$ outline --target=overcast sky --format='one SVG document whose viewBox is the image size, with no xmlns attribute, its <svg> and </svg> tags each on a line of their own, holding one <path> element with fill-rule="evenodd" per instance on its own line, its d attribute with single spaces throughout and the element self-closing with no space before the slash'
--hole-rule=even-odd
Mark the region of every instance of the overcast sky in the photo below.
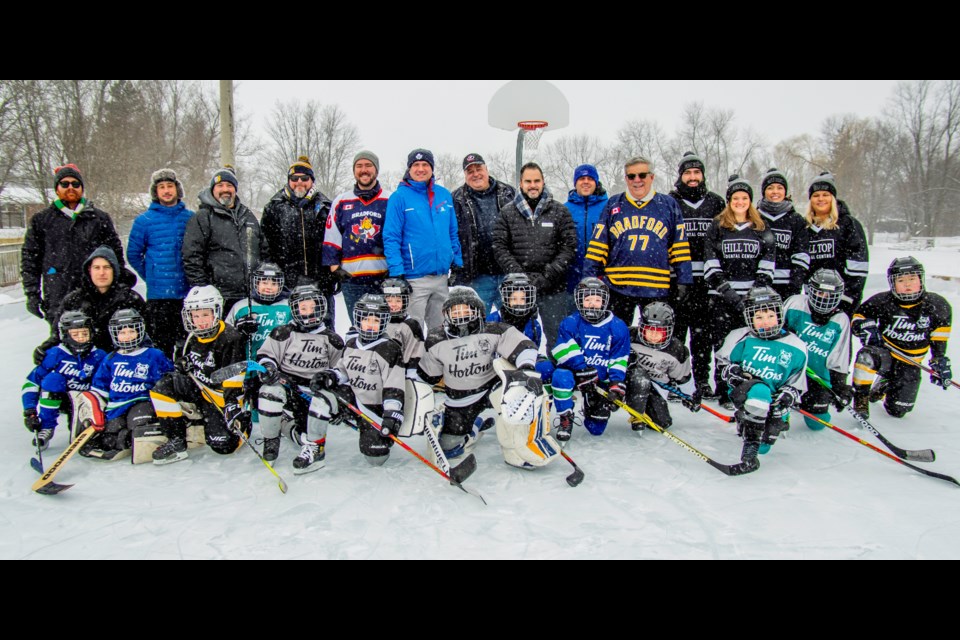
<svg viewBox="0 0 960 640">
<path fill-rule="evenodd" d="M 546 133 L 543 142 L 567 133 L 595 135 L 608 143 L 613 141 L 617 130 L 629 119 L 655 119 L 670 135 L 675 131 L 685 104 L 702 100 L 706 106 L 734 109 L 739 127 L 749 126 L 766 137 L 768 144 L 802 133 L 818 134 L 822 121 L 830 115 L 852 113 L 862 116 L 879 116 L 897 81 L 552 81 L 570 101 L 570 126 L 562 131 Z M 235 102 L 240 113 L 249 115 L 261 131 L 275 102 L 297 99 L 340 105 L 359 130 L 363 145 L 380 155 L 382 170 L 402 170 L 408 151 L 424 146 L 437 154 L 446 153 L 462 156 L 470 152 L 485 154 L 514 149 L 517 134 L 491 128 L 486 121 L 489 99 L 506 81 L 243 81 L 236 81 Z"/>
</svg>

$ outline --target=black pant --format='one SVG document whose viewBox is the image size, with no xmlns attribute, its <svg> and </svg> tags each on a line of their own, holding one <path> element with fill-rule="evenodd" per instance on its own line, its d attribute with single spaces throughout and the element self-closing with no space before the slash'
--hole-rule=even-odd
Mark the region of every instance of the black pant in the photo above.
<svg viewBox="0 0 960 640">
<path fill-rule="evenodd" d="M 675 296 L 671 296 L 670 303 L 675 312 L 675 322 L 674 335 L 681 343 L 686 344 L 688 328 L 690 333 L 690 343 L 693 377 L 697 384 L 708 383 L 714 345 L 713 322 L 710 313 L 710 303 L 709 288 L 703 281 L 688 288 L 689 293 L 684 305 L 678 305 Z"/>
<path fill-rule="evenodd" d="M 921 369 L 902 362 L 891 357 L 888 351 L 882 347 L 867 346 L 861 349 L 856 358 L 856 363 L 876 372 L 876 381 L 871 385 L 858 384 L 858 379 L 863 375 L 862 371 L 854 371 L 854 392 L 859 395 L 864 395 L 871 391 L 877 395 L 885 393 L 883 406 L 889 415 L 896 417 L 902 417 L 914 408 L 921 380 Z"/>
<path fill-rule="evenodd" d="M 150 329 L 150 336 L 156 348 L 160 349 L 166 356 L 171 357 L 176 342 L 185 338 L 186 334 L 183 324 L 182 315 L 183 301 L 179 299 L 155 299 L 146 301 L 147 322 Z"/>
<path fill-rule="evenodd" d="M 629 327 L 634 326 L 637 324 L 634 320 L 635 313 L 639 307 L 640 313 L 649 304 L 657 301 L 668 302 L 667 298 L 655 298 L 626 296 L 610 289 L 610 302 L 609 309 Z"/>
<path fill-rule="evenodd" d="M 240 443 L 240 437 L 235 433 L 228 429 L 221 409 L 208 401 L 200 391 L 196 384 L 189 376 L 175 371 L 165 374 L 154 387 L 154 392 L 174 399 L 179 402 L 189 402 L 195 404 L 203 417 L 206 444 L 219 454 L 229 454 L 235 452 Z M 187 425 L 184 417 L 163 417 L 159 419 L 161 427 L 168 438 L 176 437 L 185 438 Z"/>
<path fill-rule="evenodd" d="M 745 327 L 745 322 L 742 312 L 728 304 L 720 296 L 711 296 L 709 311 L 709 317 L 713 324 L 713 345 L 715 351 L 719 351 L 729 333 L 735 329 Z M 715 383 L 717 391 L 728 386 L 720 378 L 720 368 L 715 365 L 714 376 Z"/>
</svg>

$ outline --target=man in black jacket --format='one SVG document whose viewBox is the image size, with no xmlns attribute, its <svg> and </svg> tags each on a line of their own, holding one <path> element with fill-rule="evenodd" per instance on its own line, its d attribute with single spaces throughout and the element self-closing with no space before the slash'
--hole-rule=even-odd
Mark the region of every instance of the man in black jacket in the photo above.
<svg viewBox="0 0 960 640">
<path fill-rule="evenodd" d="M 110 216 L 97 208 L 84 197 L 84 185 L 82 176 L 75 165 L 70 164 L 57 168 L 55 176 L 56 199 L 52 205 L 34 215 L 27 228 L 21 255 L 21 273 L 27 308 L 30 313 L 51 323 L 51 336 L 56 337 L 58 333 L 55 314 L 65 295 L 78 286 L 84 274 L 83 263 L 94 249 L 102 245 L 110 247 L 116 255 L 118 264 L 123 267 L 123 248 Z"/>
<path fill-rule="evenodd" d="M 224 309 L 230 309 L 240 299 L 248 297 L 251 271 L 262 261 L 269 261 L 268 247 L 258 222 L 252 211 L 240 202 L 237 194 L 238 182 L 233 170 L 228 167 L 217 172 L 211 181 L 210 187 L 199 194 L 200 205 L 196 214 L 187 223 L 182 250 L 184 270 L 191 287 L 214 285 L 224 297 Z"/>
<path fill-rule="evenodd" d="M 530 162 L 522 167 L 520 190 L 513 202 L 502 209 L 493 229 L 493 249 L 496 259 L 504 273 L 525 273 L 537 289 L 537 298 L 547 342 L 548 351 L 554 347 L 559 326 L 567 307 L 566 281 L 567 273 L 576 252 L 577 242 L 576 228 L 569 210 L 561 203 L 555 200 L 545 186 L 542 171 L 538 164 Z"/>
<path fill-rule="evenodd" d="M 479 154 L 471 153 L 464 158 L 463 165 L 465 184 L 452 193 L 464 266 L 452 284 L 468 286 L 477 292 L 489 312 L 493 304 L 498 298 L 498 287 L 502 277 L 500 268 L 490 249 L 493 241 L 492 237 L 494 224 L 502 209 L 513 201 L 516 192 L 514 188 L 491 177 L 484 160 Z"/>
</svg>

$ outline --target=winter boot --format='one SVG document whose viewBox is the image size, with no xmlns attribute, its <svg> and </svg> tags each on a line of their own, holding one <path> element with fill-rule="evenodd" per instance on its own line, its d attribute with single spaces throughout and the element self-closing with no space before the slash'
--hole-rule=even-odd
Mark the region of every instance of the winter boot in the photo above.
<svg viewBox="0 0 960 640">
<path fill-rule="evenodd" d="M 572 431 L 574 424 L 573 410 L 572 409 L 558 415 L 556 419 L 556 428 L 555 439 L 559 442 L 566 442 L 570 440 L 572 435 Z"/>
<path fill-rule="evenodd" d="M 320 442 L 306 441 L 303 445 L 299 455 L 294 459 L 292 464 L 295 475 L 300 475 L 318 470 L 324 467 L 325 451 L 324 444 Z"/>
<path fill-rule="evenodd" d="M 706 399 L 713 399 L 717 397 L 717 392 L 714 391 L 709 382 L 705 381 L 696 382 L 696 386 L 700 393 L 701 398 Z"/>
<path fill-rule="evenodd" d="M 32 442 L 34 446 L 38 447 L 40 451 L 46 450 L 49 446 L 49 444 L 52 439 L 54 433 L 54 429 L 42 429 L 37 432 L 35 437 Z"/>
<path fill-rule="evenodd" d="M 275 461 L 278 457 L 280 446 L 280 438 L 279 436 L 275 438 L 265 438 L 263 448 L 263 459 L 269 462 Z"/>
<path fill-rule="evenodd" d="M 188 457 L 185 437 L 176 435 L 169 438 L 167 442 L 156 449 L 152 454 L 154 465 L 164 465 L 173 463 L 187 458 Z"/>
</svg>

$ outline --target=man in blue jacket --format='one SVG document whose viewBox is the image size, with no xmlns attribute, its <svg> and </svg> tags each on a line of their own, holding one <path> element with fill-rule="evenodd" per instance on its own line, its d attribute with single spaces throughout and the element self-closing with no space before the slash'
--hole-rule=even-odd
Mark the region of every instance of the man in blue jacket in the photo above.
<svg viewBox="0 0 960 640">
<path fill-rule="evenodd" d="M 568 192 L 568 199 L 566 203 L 577 229 L 577 249 L 573 263 L 568 271 L 567 282 L 567 290 L 570 294 L 568 310 L 568 314 L 575 312 L 574 298 L 573 294 L 578 284 L 583 278 L 583 265 L 590 237 L 608 200 L 608 196 L 601 182 L 596 167 L 589 164 L 582 164 L 574 170 L 573 180 L 574 188 Z"/>
<path fill-rule="evenodd" d="M 169 357 L 176 342 L 185 336 L 181 319 L 182 302 L 189 289 L 182 262 L 182 243 L 187 222 L 194 214 L 182 201 L 184 190 L 174 170 L 165 168 L 152 173 L 150 189 L 152 202 L 149 208 L 135 219 L 128 239 L 127 258 L 132 268 L 145 280 L 147 287 L 147 314 L 152 338 L 156 347 Z"/>
<path fill-rule="evenodd" d="M 448 295 L 448 279 L 452 267 L 457 274 L 463 266 L 456 217 L 451 193 L 434 181 L 434 156 L 429 150 L 416 149 L 408 154 L 407 171 L 395 192 L 389 197 L 384 225 L 384 249 L 390 278 L 407 278 L 412 288 L 408 312 L 410 316 L 424 321 L 428 330 L 441 326 L 442 322 L 441 308 Z"/>
</svg>

